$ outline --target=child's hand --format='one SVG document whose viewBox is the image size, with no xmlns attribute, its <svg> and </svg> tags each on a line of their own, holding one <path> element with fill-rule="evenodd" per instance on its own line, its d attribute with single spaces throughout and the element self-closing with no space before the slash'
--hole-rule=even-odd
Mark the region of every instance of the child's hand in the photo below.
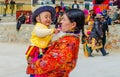
<svg viewBox="0 0 120 77">
<path fill-rule="evenodd" d="M 56 34 L 60 32 L 60 29 L 58 28 L 56 29 L 55 29 L 54 33 Z"/>
</svg>

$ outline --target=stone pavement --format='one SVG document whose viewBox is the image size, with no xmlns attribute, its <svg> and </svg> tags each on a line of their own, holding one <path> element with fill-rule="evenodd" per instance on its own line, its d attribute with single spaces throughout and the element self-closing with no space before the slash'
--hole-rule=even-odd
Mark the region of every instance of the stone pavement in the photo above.
<svg viewBox="0 0 120 77">
<path fill-rule="evenodd" d="M 76 68 L 71 72 L 70 77 L 120 77 L 120 49 L 114 50 L 106 50 L 110 52 L 110 54 L 106 56 L 102 56 L 100 52 L 96 53 L 97 52 L 93 52 L 94 57 L 90 57 L 88 58 L 84 57 L 83 51 L 82 49 L 82 45 L 80 48 L 78 61 L 77 64 Z M 28 77 L 30 76 L 26 75 L 25 71 L 26 67 L 25 52 L 29 44 L 23 43 L 0 43 L 0 62 L 1 60 L 0 65 L 0 77 Z"/>
</svg>

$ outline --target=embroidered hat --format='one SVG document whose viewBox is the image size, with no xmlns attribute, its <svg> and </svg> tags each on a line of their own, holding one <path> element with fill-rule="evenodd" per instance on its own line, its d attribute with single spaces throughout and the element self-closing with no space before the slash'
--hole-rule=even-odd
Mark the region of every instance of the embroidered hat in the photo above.
<svg viewBox="0 0 120 77">
<path fill-rule="evenodd" d="M 54 8 L 51 6 L 43 6 L 38 8 L 33 12 L 32 17 L 32 21 L 34 25 L 36 22 L 36 16 L 37 16 L 42 12 L 43 12 L 47 11 L 51 13 L 51 18 L 53 19 L 55 15 L 55 8 Z"/>
</svg>

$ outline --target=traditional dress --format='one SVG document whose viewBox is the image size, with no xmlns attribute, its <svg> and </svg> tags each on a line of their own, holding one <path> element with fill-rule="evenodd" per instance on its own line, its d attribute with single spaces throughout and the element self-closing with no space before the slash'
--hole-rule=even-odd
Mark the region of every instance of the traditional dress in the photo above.
<svg viewBox="0 0 120 77">
<path fill-rule="evenodd" d="M 42 74 L 46 76 L 42 76 L 45 77 L 69 77 L 69 73 L 75 68 L 77 59 L 78 58 L 79 44 L 79 36 L 71 33 L 65 33 L 61 32 L 57 34 L 61 37 L 58 38 L 58 36 L 54 38 L 58 40 L 54 40 L 54 41 L 51 46 L 50 46 L 46 52 L 43 56 L 43 57 L 37 60 L 34 65 L 35 69 L 35 74 L 37 74 L 37 77 L 41 77 L 40 75 Z"/>
<path fill-rule="evenodd" d="M 32 35 L 30 40 L 31 42 L 31 44 L 28 49 L 26 53 L 26 58 L 28 62 L 27 73 L 30 74 L 35 74 L 35 70 L 34 65 L 35 61 L 39 58 L 41 58 L 45 50 L 45 48 L 47 48 L 51 40 L 54 30 L 55 29 L 48 29 L 48 27 L 47 26 L 40 23 L 36 23 L 36 24 L 33 31 L 32 30 Z"/>
</svg>

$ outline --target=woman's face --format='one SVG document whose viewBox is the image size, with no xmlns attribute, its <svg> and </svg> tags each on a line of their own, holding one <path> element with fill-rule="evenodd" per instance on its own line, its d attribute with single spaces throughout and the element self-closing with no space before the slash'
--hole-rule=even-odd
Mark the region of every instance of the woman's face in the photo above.
<svg viewBox="0 0 120 77">
<path fill-rule="evenodd" d="M 71 31 L 75 28 L 76 24 L 75 22 L 70 22 L 70 21 L 65 13 L 63 16 L 63 18 L 61 22 L 61 31 L 65 32 L 70 31 Z"/>
<path fill-rule="evenodd" d="M 39 22 L 47 26 L 50 26 L 52 21 L 51 18 L 51 13 L 49 12 L 43 12 L 38 15 L 38 19 L 35 20 L 39 20 L 36 22 Z M 36 16 L 36 18 L 37 18 L 37 17 Z"/>
</svg>

